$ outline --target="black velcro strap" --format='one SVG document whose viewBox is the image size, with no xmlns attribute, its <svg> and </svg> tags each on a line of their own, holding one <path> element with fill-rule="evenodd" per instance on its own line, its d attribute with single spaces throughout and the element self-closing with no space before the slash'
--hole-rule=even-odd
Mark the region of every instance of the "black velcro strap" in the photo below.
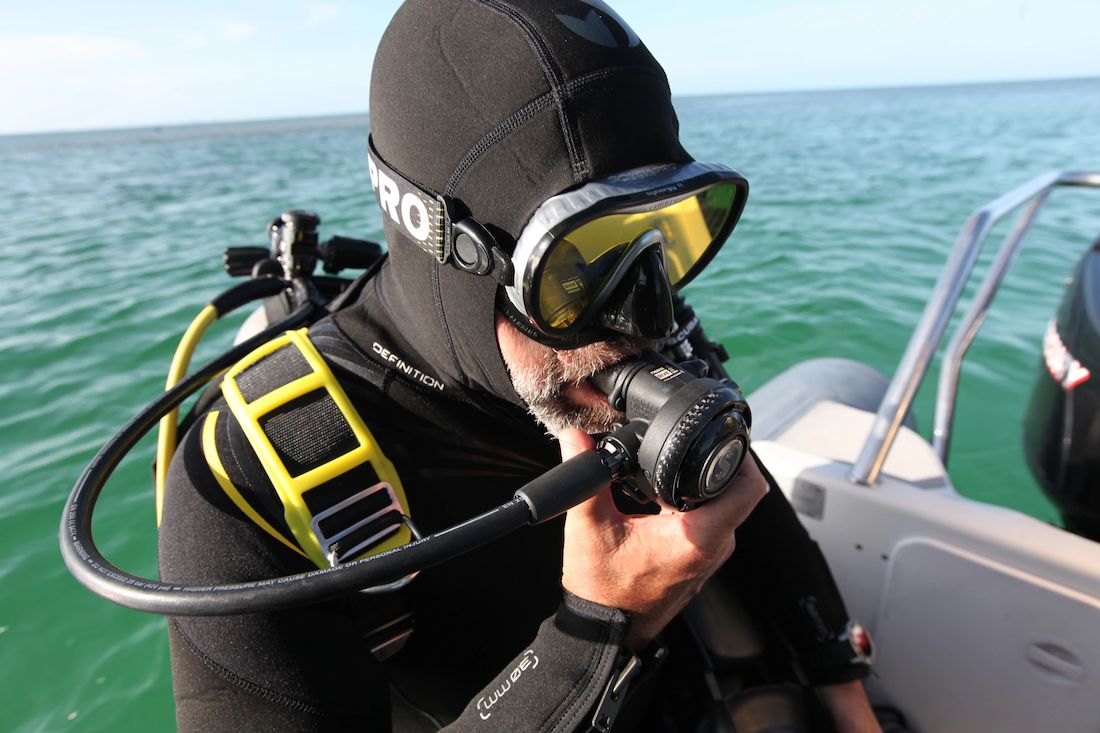
<svg viewBox="0 0 1100 733">
<path fill-rule="evenodd" d="M 397 172 L 384 161 L 375 148 L 373 140 L 369 138 L 369 175 L 380 207 L 406 235 L 441 263 L 447 262 L 451 254 L 451 224 L 445 201 L 443 197 L 411 181 Z"/>
<path fill-rule="evenodd" d="M 274 409 L 258 420 L 261 427 L 278 453 L 291 476 L 298 476 L 354 449 L 358 444 L 350 426 L 331 396 L 325 390 L 315 390 Z M 297 351 L 285 348 L 276 353 L 284 351 Z"/>
<path fill-rule="evenodd" d="M 334 479 L 306 492 L 302 495 L 305 503 L 311 514 L 316 515 L 323 511 L 343 502 L 367 487 L 373 486 L 381 480 L 370 462 L 365 462 Z"/>
<path fill-rule="evenodd" d="M 250 365 L 235 378 L 245 400 L 250 403 L 279 387 L 292 382 L 311 373 L 312 370 L 301 353 L 291 346 L 286 346 L 266 355 Z"/>
</svg>

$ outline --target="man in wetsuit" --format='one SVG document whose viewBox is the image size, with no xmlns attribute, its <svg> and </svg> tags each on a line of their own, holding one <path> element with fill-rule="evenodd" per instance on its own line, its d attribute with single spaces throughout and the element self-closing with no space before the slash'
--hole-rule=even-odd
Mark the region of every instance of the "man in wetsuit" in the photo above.
<svg viewBox="0 0 1100 733">
<path fill-rule="evenodd" d="M 508 265 L 533 216 L 552 196 L 569 190 L 600 191 L 655 175 L 676 177 L 668 191 L 690 181 L 736 176 L 695 164 L 681 146 L 666 79 L 661 68 L 625 23 L 601 3 L 590 0 L 410 0 L 398 12 L 378 48 L 370 91 L 372 180 L 383 208 L 389 257 L 350 290 L 333 315 L 310 328 L 309 337 L 370 432 L 377 451 L 369 461 L 315 489 L 314 520 L 352 500 L 362 487 L 401 486 L 402 505 L 422 534 L 437 532 L 509 500 L 517 488 L 593 444 L 588 434 L 604 430 L 619 416 L 585 379 L 600 368 L 636 354 L 669 330 L 644 307 L 667 296 L 674 275 L 663 270 L 674 243 L 655 261 L 649 247 L 632 267 L 598 275 L 609 296 L 601 307 L 573 299 L 584 334 L 554 337 L 552 324 L 508 298 Z M 432 730 L 449 723 L 453 730 L 631 730 L 676 721 L 682 683 L 661 676 L 682 650 L 664 648 L 659 635 L 716 570 L 783 634 L 804 680 L 817 687 L 841 730 L 876 729 L 859 681 L 867 666 L 847 652 L 848 617 L 823 560 L 784 499 L 750 458 L 724 494 L 695 511 L 631 517 L 618 511 L 607 490 L 559 520 L 537 525 L 423 572 L 398 591 L 364 593 L 296 610 L 227 618 L 175 618 L 169 623 L 178 720 L 180 730 Z M 262 431 L 284 463 L 302 473 L 342 453 L 349 417 L 324 399 L 288 402 L 249 429 L 243 413 L 221 400 L 184 437 L 169 473 L 160 538 L 160 566 L 164 580 L 194 585 L 236 582 L 302 572 L 322 563 L 304 547 L 251 429 Z M 237 381 L 246 402 L 257 400 L 305 373 L 301 356 L 288 347 L 248 365 Z M 737 218 L 733 213 L 706 247 L 710 257 Z M 716 186 L 699 184 L 698 202 Z M 345 560 L 334 542 L 329 561 Z"/>
</svg>

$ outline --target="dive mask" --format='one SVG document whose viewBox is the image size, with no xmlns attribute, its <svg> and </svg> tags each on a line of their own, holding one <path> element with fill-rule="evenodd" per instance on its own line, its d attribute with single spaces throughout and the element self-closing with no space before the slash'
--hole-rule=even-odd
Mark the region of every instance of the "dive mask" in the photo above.
<svg viewBox="0 0 1100 733">
<path fill-rule="evenodd" d="M 695 162 L 647 166 L 628 170 L 556 195 L 539 206 L 521 232 L 511 255 L 506 254 L 482 224 L 470 217 L 454 216 L 461 206 L 456 200 L 436 194 L 404 178 L 382 160 L 371 142 L 370 174 L 381 208 L 418 244 L 442 263 L 450 261 L 459 269 L 495 278 L 502 287 L 497 306 L 516 327 L 530 337 L 559 348 L 575 347 L 621 333 L 644 338 L 665 338 L 674 330 L 672 291 L 688 283 L 713 258 L 737 222 L 747 199 L 748 181 L 734 170 L 720 164 Z"/>
</svg>

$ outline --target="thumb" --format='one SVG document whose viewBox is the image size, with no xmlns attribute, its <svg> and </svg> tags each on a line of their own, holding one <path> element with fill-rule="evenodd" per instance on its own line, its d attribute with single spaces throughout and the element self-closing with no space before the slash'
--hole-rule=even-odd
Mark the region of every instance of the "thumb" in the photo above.
<svg viewBox="0 0 1100 733">
<path fill-rule="evenodd" d="M 559 442 L 563 462 L 587 451 L 595 449 L 595 441 L 590 435 L 576 428 L 565 428 L 556 435 Z M 596 495 L 569 510 L 569 515 L 574 517 L 574 521 L 592 522 L 607 514 L 609 507 L 613 507 L 610 491 L 606 487 Z"/>
<path fill-rule="evenodd" d="M 595 448 L 595 443 L 592 437 L 579 429 L 573 428 L 565 428 L 556 435 L 559 442 L 563 462 L 581 453 Z"/>
</svg>

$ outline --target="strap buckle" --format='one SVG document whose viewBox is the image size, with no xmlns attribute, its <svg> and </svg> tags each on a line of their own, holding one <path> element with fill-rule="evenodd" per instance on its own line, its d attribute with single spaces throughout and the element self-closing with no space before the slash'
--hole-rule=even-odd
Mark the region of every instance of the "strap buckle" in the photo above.
<svg viewBox="0 0 1100 733">
<path fill-rule="evenodd" d="M 315 514 L 311 521 L 311 527 L 331 567 L 348 562 L 370 551 L 399 531 L 402 526 L 408 527 L 414 541 L 421 539 L 421 534 L 406 513 L 389 482 L 381 481 Z M 365 593 L 391 592 L 404 587 L 417 576 L 416 571 L 394 582 L 362 589 Z"/>
<path fill-rule="evenodd" d="M 618 673 L 612 676 L 605 689 L 592 720 L 592 727 L 600 733 L 607 733 L 611 731 L 630 684 L 641 673 L 642 663 L 638 656 L 632 654 Z"/>
</svg>

